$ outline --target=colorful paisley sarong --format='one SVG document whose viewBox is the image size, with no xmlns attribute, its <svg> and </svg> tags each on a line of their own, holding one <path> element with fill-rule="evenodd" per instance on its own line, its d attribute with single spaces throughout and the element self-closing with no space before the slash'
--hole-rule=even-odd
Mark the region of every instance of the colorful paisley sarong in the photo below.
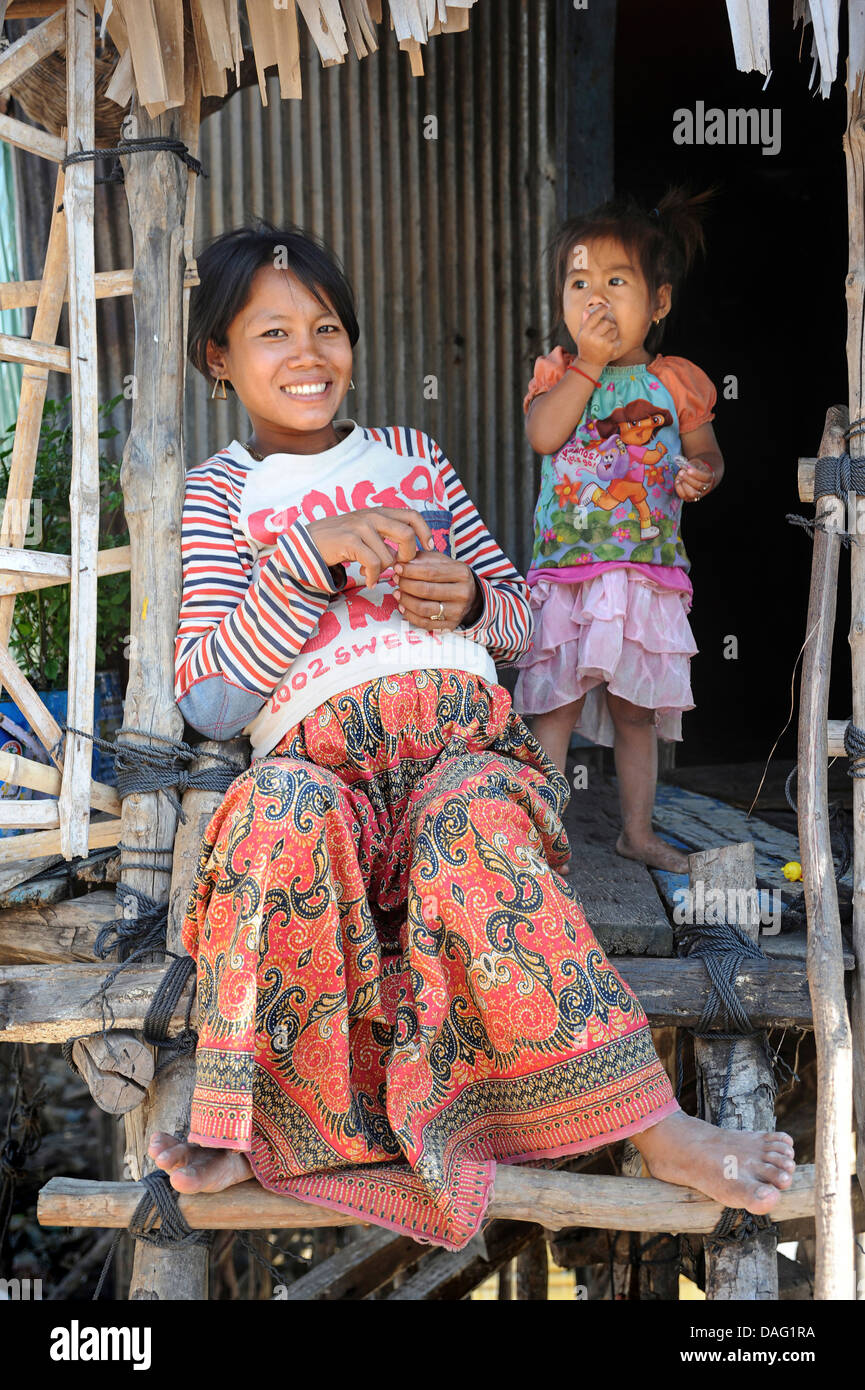
<svg viewBox="0 0 865 1390">
<path fill-rule="evenodd" d="M 246 1151 L 262 1186 L 455 1250 L 477 1233 L 492 1191 L 496 1163 L 549 1159 L 597 1147 L 650 1126 L 678 1108 L 641 1007 L 602 952 L 566 880 L 557 871 L 569 853 L 561 818 L 569 787 L 512 707 L 509 692 L 466 673 L 443 669 L 380 677 L 325 702 L 234 781 L 206 829 L 183 927 L 183 945 L 198 962 L 199 1033 L 190 1141 Z"/>
</svg>

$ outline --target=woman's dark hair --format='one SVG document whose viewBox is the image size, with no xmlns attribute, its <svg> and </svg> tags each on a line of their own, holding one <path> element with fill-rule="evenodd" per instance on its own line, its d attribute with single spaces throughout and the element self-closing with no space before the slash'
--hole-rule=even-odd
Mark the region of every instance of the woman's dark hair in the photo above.
<svg viewBox="0 0 865 1390">
<path fill-rule="evenodd" d="M 227 328 L 249 299 L 254 275 L 260 268 L 269 265 L 288 270 L 324 305 L 326 297 L 347 332 L 352 348 L 358 342 L 359 334 L 353 291 L 335 254 L 318 238 L 296 226 L 278 227 L 263 219 L 254 219 L 253 223 L 229 231 L 215 238 L 197 256 L 199 284 L 191 289 L 187 352 L 190 363 L 209 381 L 213 379 L 206 360 L 207 345 L 211 340 L 221 347 L 227 347 Z"/>
<path fill-rule="evenodd" d="M 648 211 L 629 195 L 608 201 L 589 212 L 571 219 L 564 224 L 549 248 L 553 315 L 557 325 L 561 323 L 565 282 L 571 266 L 571 253 L 575 245 L 591 240 L 614 237 L 636 258 L 652 298 L 662 284 L 669 283 L 675 291 L 691 267 L 698 252 L 705 250 L 702 220 L 706 204 L 717 194 L 714 186 L 694 195 L 680 187 L 669 187 L 656 207 Z M 655 351 L 662 340 L 666 319 L 650 327 L 645 346 L 648 351 Z"/>
</svg>

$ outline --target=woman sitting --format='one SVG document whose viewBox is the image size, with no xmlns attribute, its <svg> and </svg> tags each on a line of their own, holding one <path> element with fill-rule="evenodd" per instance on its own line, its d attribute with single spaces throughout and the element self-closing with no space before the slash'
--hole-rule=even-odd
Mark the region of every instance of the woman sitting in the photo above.
<svg viewBox="0 0 865 1390">
<path fill-rule="evenodd" d="M 200 255 L 190 318 L 190 359 L 206 377 L 231 385 L 249 414 L 253 433 L 189 471 L 183 522 L 183 595 L 176 654 L 176 697 L 187 722 L 211 739 L 249 734 L 253 764 L 233 782 L 205 832 L 182 936 L 198 967 L 199 1034 L 190 1134 L 152 1136 L 150 1154 L 180 1192 L 215 1191 L 254 1176 L 263 1186 L 457 1250 L 479 1230 L 498 1163 L 555 1159 L 631 1136 L 655 1176 L 699 1189 L 726 1205 L 766 1213 L 791 1181 L 794 1154 L 788 1135 L 719 1131 L 679 1110 L 641 1006 L 605 957 L 559 869 L 569 856 L 562 820 L 569 785 L 512 708 L 493 661 L 512 662 L 530 646 L 531 621 L 526 584 L 493 540 L 440 446 L 416 428 L 366 428 L 336 415 L 351 385 L 352 352 L 359 335 L 351 290 L 333 256 L 309 235 L 264 224 L 222 235 Z"/>
</svg>

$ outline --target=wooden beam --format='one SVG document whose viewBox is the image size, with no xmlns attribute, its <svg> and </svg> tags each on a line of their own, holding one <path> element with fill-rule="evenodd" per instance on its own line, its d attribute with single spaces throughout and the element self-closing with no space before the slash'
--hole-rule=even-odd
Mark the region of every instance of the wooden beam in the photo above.
<svg viewBox="0 0 865 1390">
<path fill-rule="evenodd" d="M 67 723 L 84 732 L 67 734 L 60 802 L 61 849 L 66 859 L 89 853 L 89 788 L 93 746 L 85 735 L 93 732 L 97 614 L 97 560 L 99 523 L 99 446 L 97 346 L 94 285 L 94 165 L 89 160 L 68 165 L 65 189 L 67 248 L 70 290 L 68 319 L 70 336 L 72 469 L 70 494 L 72 571 L 71 575 Z M 93 0 L 67 0 L 67 79 L 68 153 L 94 148 L 95 122 L 94 28 L 95 13 Z"/>
<path fill-rule="evenodd" d="M 98 890 L 80 897 L 37 908 L 6 908 L 0 912 L 0 964 L 59 964 L 76 962 L 95 962 L 94 947 L 99 930 L 118 916 L 118 906 L 114 892 Z"/>
<path fill-rule="evenodd" d="M 46 856 L 61 853 L 62 831 L 58 830 L 34 831 L 0 839 L 0 864 L 14 862 L 22 858 Z M 116 845 L 122 836 L 121 822 L 117 817 L 101 821 L 90 820 L 87 845 L 90 850 Z"/>
<path fill-rule="evenodd" d="M 8 143 L 25 150 L 30 153 L 59 163 L 66 156 L 66 145 L 62 138 L 55 136 L 19 120 L 4 114 L 0 114 L 0 138 Z"/>
<path fill-rule="evenodd" d="M 0 333 L 0 360 L 27 365 L 39 369 L 60 371 L 67 374 L 71 371 L 69 349 L 59 346 L 4 333 Z"/>
<path fill-rule="evenodd" d="M 808 927 L 808 975 L 813 1006 L 818 1076 L 816 1162 L 818 1248 L 815 1295 L 819 1299 L 853 1298 L 853 1238 L 845 1183 L 852 1159 L 850 1136 L 852 1125 L 852 1043 L 846 1003 L 838 900 L 828 820 L 827 723 L 830 667 L 834 631 L 840 546 L 839 531 L 844 529 L 844 507 L 837 497 L 820 498 L 816 512 L 821 527 L 814 532 L 810 586 L 801 681 L 798 738 L 798 829 Z M 847 412 L 841 407 L 828 410 L 820 450 L 821 455 L 843 451 Z M 856 883 L 862 876 L 861 865 L 854 874 L 854 903 Z"/>
<path fill-rule="evenodd" d="M 195 176 L 168 151 L 122 158 L 134 252 L 133 302 L 136 328 L 134 371 L 138 390 L 133 402 L 131 430 L 124 449 L 121 480 L 131 545 L 131 658 L 124 710 L 126 724 L 165 737 L 182 738 L 183 720 L 174 700 L 174 651 L 181 587 L 180 540 L 185 475 L 181 431 L 183 407 L 188 291 L 183 290 L 187 250 L 191 250 Z M 141 859 L 136 848 L 175 843 L 176 872 L 190 887 L 190 849 L 186 837 L 177 835 L 178 817 L 165 797 L 154 792 L 129 795 L 123 801 L 122 881 L 163 902 L 169 890 L 165 875 L 125 865 Z M 179 1133 L 188 1127 L 194 1065 L 190 1057 L 177 1061 L 149 1092 L 144 1104 L 126 1116 L 126 1159 L 129 1172 L 145 1171 L 147 1136 L 152 1127 Z M 184 1250 L 159 1250 L 140 1244 L 135 1253 L 129 1297 L 198 1300 L 207 1297 L 207 1251 L 200 1246 Z M 182 139 L 193 154 L 197 150 L 201 94 L 193 44 L 185 45 L 185 104 L 153 118 L 136 99 L 132 106 L 136 137 L 169 136 Z M 182 914 L 180 879 L 172 875 L 168 947 L 180 952 L 178 908 Z M 133 7 L 138 22 L 141 7 L 123 4 L 137 71 L 141 34 L 129 21 Z"/>
<path fill-rule="evenodd" d="M 1 798 L 0 803 L 0 828 L 59 828 L 58 802 L 45 799 L 27 799 Z"/>
<path fill-rule="evenodd" d="M 488 1209 L 489 1217 L 528 1222 L 552 1230 L 575 1226 L 589 1226 L 606 1229 L 710 1233 L 723 1211 L 720 1204 L 697 1192 L 649 1178 L 633 1179 L 535 1170 L 500 1163 L 497 1168 L 495 1194 Z M 356 1218 L 271 1192 L 252 1180 L 215 1194 L 180 1195 L 179 1206 L 191 1229 L 302 1229 L 359 1224 Z M 45 1226 L 125 1228 L 144 1191 L 140 1184 L 104 1182 L 55 1177 L 38 1193 L 37 1220 Z M 787 1220 L 810 1216 L 814 1208 L 814 1171 L 810 1166 L 797 1169 L 791 1188 L 781 1194 L 772 1214 L 775 1220 Z"/>
<path fill-rule="evenodd" d="M 62 572 L 53 574 L 33 572 L 27 573 L 17 569 L 17 561 L 13 561 L 13 553 L 9 553 L 9 569 L 4 571 L 0 564 L 0 597 L 7 596 L 70 582 L 71 574 L 71 558 L 66 556 L 53 556 L 54 561 L 63 561 Z M 130 568 L 130 546 L 121 546 L 99 551 L 97 555 L 97 577 L 128 572 Z M 3 548 L 0 555 L 8 554 L 13 548 Z M 58 562 L 53 568 L 58 572 L 62 568 Z"/>
<path fill-rule="evenodd" d="M 496 1272 L 500 1272 L 499 1299 L 502 1295 L 502 1276 L 511 1274 L 510 1265 L 513 1260 L 536 1246 L 539 1240 L 546 1242 L 536 1223 L 503 1220 L 491 1221 L 484 1229 L 482 1240 L 473 1240 L 460 1251 L 437 1250 L 421 1262 L 417 1270 L 397 1289 L 388 1295 L 386 1301 L 454 1301 L 464 1299 L 480 1284 Z M 508 1278 L 508 1288 L 512 1289 L 513 1279 Z"/>
<path fill-rule="evenodd" d="M 54 796 L 59 796 L 61 784 L 61 774 L 56 768 L 16 754 L 0 751 L 0 780 L 12 786 L 22 786 Z M 121 814 L 121 802 L 115 787 L 90 780 L 90 805 L 117 817 Z"/>
<path fill-rule="evenodd" d="M 52 581 L 69 581 L 71 574 L 71 556 L 14 547 L 0 547 L 0 571 L 26 575 L 35 575 L 52 579 Z"/>
<path fill-rule="evenodd" d="M 38 303 L 42 280 L 0 282 L 0 310 L 33 307 Z M 132 294 L 133 272 L 130 268 L 110 271 L 97 272 L 95 276 L 95 294 L 97 299 L 110 299 Z M 188 261 L 184 279 L 184 288 L 188 289 L 200 283 L 195 259 Z M 68 294 L 64 294 L 64 300 L 68 299 Z"/>
<path fill-rule="evenodd" d="M 10 20 L 40 18 L 53 14 L 62 0 L 10 0 L 6 13 L 5 18 Z"/>
<path fill-rule="evenodd" d="M 10 990 L 12 1002 L 5 1007 L 5 1023 L 0 1029 L 0 1040 L 38 1042 L 58 1041 L 77 1032 L 97 1031 L 102 1025 L 90 1006 L 104 974 L 100 967 L 82 965 L 69 968 L 61 974 L 36 966 L 25 976 L 17 970 L 0 972 L 0 990 Z M 653 1024 L 697 1025 L 708 997 L 709 987 L 704 965 L 697 960 L 620 958 L 616 966 L 638 997 Z M 806 973 L 800 962 L 777 960 L 739 974 L 737 989 L 756 1026 L 810 1027 Z M 125 1011 L 117 1027 L 140 1028 L 151 996 L 162 977 L 163 965 L 142 965 L 135 970 L 136 989 L 130 994 L 125 982 L 118 1007 Z M 176 1031 L 182 1029 L 186 1006 L 184 1001 L 176 1008 L 173 1025 Z M 11 846 L 10 857 L 21 840 L 32 837 L 19 836 Z M 58 1000 L 58 981 L 62 981 L 63 998 Z M 5 843 L 0 839 L 0 859 Z"/>
<path fill-rule="evenodd" d="M 42 24 L 26 32 L 0 55 L 0 94 L 5 91 L 47 56 L 64 45 L 65 39 L 66 17 L 62 7 Z"/>
<path fill-rule="evenodd" d="M 390 1281 L 396 1273 L 428 1253 L 431 1248 L 381 1227 L 374 1226 L 362 1232 L 356 1240 L 315 1266 L 289 1286 L 280 1301 L 328 1301 L 365 1298 Z"/>
<path fill-rule="evenodd" d="M 827 722 L 827 754 L 829 758 L 842 757 L 847 757 L 846 749 L 844 743 L 844 733 L 848 720 L 829 720 Z"/>
</svg>

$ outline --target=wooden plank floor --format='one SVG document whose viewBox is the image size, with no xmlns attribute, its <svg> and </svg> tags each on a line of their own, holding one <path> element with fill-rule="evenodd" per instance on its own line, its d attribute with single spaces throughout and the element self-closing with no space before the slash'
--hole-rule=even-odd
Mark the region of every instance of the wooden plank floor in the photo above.
<svg viewBox="0 0 865 1390">
<path fill-rule="evenodd" d="M 652 870 L 618 855 L 614 849 L 621 825 L 616 781 L 591 771 L 585 789 L 574 790 L 563 821 L 571 844 L 571 863 L 568 880 L 596 936 L 609 955 L 673 956 L 674 952 L 669 914 L 675 889 L 688 886 L 687 876 Z M 654 818 L 658 833 L 687 852 L 742 840 L 754 840 L 757 881 L 761 888 L 781 891 L 785 904 L 798 898 L 801 888 L 786 881 L 780 871 L 784 863 L 799 856 L 797 838 L 712 797 L 660 782 Z M 806 959 L 806 939 L 804 930 L 793 933 L 761 932 L 760 944 L 767 956 Z M 853 954 L 846 950 L 845 969 L 853 968 Z"/>
<path fill-rule="evenodd" d="M 672 932 L 666 911 L 649 872 L 643 865 L 615 854 L 615 843 L 620 831 L 620 817 L 617 793 L 611 782 L 590 773 L 587 788 L 573 791 L 563 822 L 571 844 L 570 884 L 596 936 L 609 955 L 672 956 Z"/>
</svg>

